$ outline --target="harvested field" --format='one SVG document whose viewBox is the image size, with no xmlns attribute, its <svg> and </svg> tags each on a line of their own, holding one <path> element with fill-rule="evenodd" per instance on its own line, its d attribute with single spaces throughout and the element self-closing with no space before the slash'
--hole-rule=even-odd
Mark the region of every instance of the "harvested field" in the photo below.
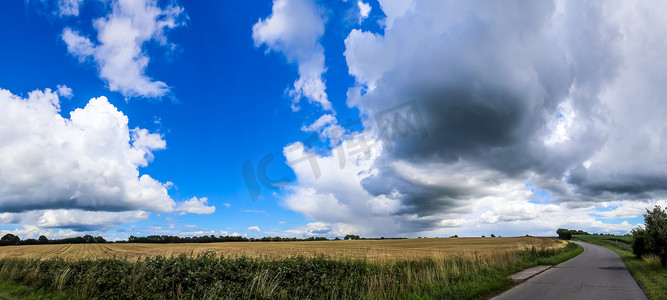
<svg viewBox="0 0 667 300">
<path fill-rule="evenodd" d="M 82 260 L 104 258 L 122 258 L 132 260 L 151 256 L 176 256 L 180 254 L 195 256 L 209 252 L 228 257 L 248 256 L 273 260 L 297 256 L 311 257 L 320 255 L 334 259 L 359 259 L 373 261 L 381 261 L 404 260 L 424 258 L 437 258 L 451 256 L 487 256 L 496 253 L 532 248 L 543 249 L 564 247 L 566 243 L 550 238 L 520 237 L 508 237 L 506 238 L 434 238 L 390 240 L 309 241 L 305 242 L 246 242 L 162 244 L 117 243 L 99 244 L 30 245 L 0 247 L 0 258 L 32 258 L 43 259 L 60 258 L 68 260 Z"/>
</svg>

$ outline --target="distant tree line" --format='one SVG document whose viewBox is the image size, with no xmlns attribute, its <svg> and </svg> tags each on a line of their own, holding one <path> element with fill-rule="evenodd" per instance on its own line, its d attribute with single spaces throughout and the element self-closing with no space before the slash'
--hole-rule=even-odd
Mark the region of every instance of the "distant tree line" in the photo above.
<svg viewBox="0 0 667 300">
<path fill-rule="evenodd" d="M 203 243 L 226 242 L 279 242 L 302 241 L 324 241 L 331 240 L 325 237 L 310 237 L 306 238 L 286 237 L 272 237 L 250 238 L 239 236 L 217 236 L 212 235 L 208 236 L 181 237 L 177 236 L 161 235 L 149 235 L 151 236 L 142 237 L 130 236 L 127 241 L 120 241 L 118 242 L 135 243 Z M 384 237 L 376 238 L 363 238 L 358 235 L 349 234 L 344 237 L 344 240 L 366 240 L 399 239 L 406 239 L 404 238 L 388 238 Z M 337 236 L 334 240 L 341 240 Z"/>
<path fill-rule="evenodd" d="M 572 235 L 590 235 L 589 233 L 581 230 L 558 228 L 557 232 L 559 239 L 568 240 L 572 238 Z"/>
<path fill-rule="evenodd" d="M 70 238 L 58 239 L 48 239 L 46 236 L 42 235 L 37 239 L 30 239 L 22 240 L 17 236 L 13 234 L 5 234 L 0 240 L 0 246 L 17 245 L 27 245 L 50 244 L 72 244 L 95 243 L 105 243 L 107 242 L 103 237 L 99 236 L 95 237 L 91 235 L 88 235 Z"/>
<path fill-rule="evenodd" d="M 131 236 L 125 241 L 116 241 L 116 243 L 154 243 L 158 244 L 177 243 L 205 243 L 228 242 L 278 242 L 301 241 L 326 241 L 331 239 L 324 237 L 310 237 L 306 238 L 286 237 L 273 237 L 251 238 L 240 236 L 216 236 L 214 235 L 204 236 L 184 237 L 165 235 L 152 235 L 143 237 Z M 59 244 L 73 244 L 96 243 L 106 243 L 107 241 L 100 236 L 96 237 L 88 235 L 78 237 L 59 239 L 49 239 L 43 235 L 37 239 L 30 239 L 22 240 L 17 236 L 13 234 L 7 234 L 0 239 L 0 246 L 15 245 Z M 358 235 L 349 234 L 344 237 L 345 240 L 389 239 L 406 239 L 404 238 L 363 238 Z M 341 240 L 337 236 L 334 240 Z"/>
<path fill-rule="evenodd" d="M 248 239 L 244 237 L 240 236 L 221 236 L 217 237 L 213 235 L 208 236 L 194 237 L 184 237 L 164 235 L 152 235 L 143 237 L 130 236 L 126 242 L 133 243 L 201 243 L 224 242 L 235 242 L 248 241 Z"/>
<path fill-rule="evenodd" d="M 208 236 L 181 237 L 177 236 L 161 235 L 149 235 L 151 236 L 142 237 L 130 236 L 127 242 L 130 243 L 203 243 L 226 242 L 270 242 L 293 241 L 322 241 L 329 240 L 325 237 L 310 237 L 302 239 L 294 237 L 289 238 L 277 237 L 250 238 L 239 236 L 217 236 L 212 235 Z"/>
<path fill-rule="evenodd" d="M 617 234 L 607 233 L 594 233 L 591 235 L 609 236 L 618 236 Z M 632 234 L 627 234 L 624 236 L 629 236 Z"/>
</svg>

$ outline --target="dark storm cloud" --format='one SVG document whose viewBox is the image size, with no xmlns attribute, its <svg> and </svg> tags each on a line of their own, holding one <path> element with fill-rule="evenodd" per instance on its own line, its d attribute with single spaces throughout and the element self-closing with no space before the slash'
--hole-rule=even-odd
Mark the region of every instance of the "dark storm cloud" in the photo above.
<svg viewBox="0 0 667 300">
<path fill-rule="evenodd" d="M 405 207 L 394 214 L 414 214 L 419 217 L 431 215 L 447 210 L 453 209 L 459 206 L 461 199 L 470 195 L 472 191 L 466 189 L 462 187 L 453 187 L 431 186 L 408 180 L 395 173 L 391 168 L 384 168 L 376 175 L 371 175 L 362 181 L 362 185 L 372 196 L 389 195 L 398 190 L 401 194 L 401 202 Z"/>
<path fill-rule="evenodd" d="M 326 161 L 319 181 L 309 179 L 306 168 L 293 167 L 299 182 L 287 199 L 288 207 L 318 221 L 334 224 L 346 231 L 348 225 L 377 233 L 411 233 L 453 227 L 479 228 L 498 225 L 502 228 L 522 228 L 519 223 L 548 228 L 567 223 L 619 231 L 628 230 L 633 224 L 603 225 L 582 208 L 616 205 L 610 201 L 632 200 L 635 206 L 665 197 L 667 170 L 667 125 L 664 121 L 667 72 L 667 45 L 661 37 L 667 35 L 667 27 L 655 21 L 667 11 L 667 6 L 654 3 L 631 5 L 625 2 L 555 1 L 416 1 L 412 4 L 385 10 L 388 15 L 386 31 L 379 34 L 353 29 L 345 41 L 345 54 L 350 74 L 355 77 L 356 85 L 348 90 L 347 104 L 360 109 L 365 128 L 375 130 L 383 144 L 383 153 L 361 159 L 342 170 L 333 156 L 317 157 Z M 408 114 L 407 103 L 416 103 L 419 115 Z M 397 121 L 414 123 L 396 129 Z M 389 123 L 391 135 L 383 126 Z"/>
<path fill-rule="evenodd" d="M 569 169 L 578 166 L 600 147 L 606 135 L 598 129 L 605 121 L 597 96 L 602 85 L 612 79 L 617 66 L 616 51 L 612 44 L 618 35 L 616 29 L 605 19 L 602 8 L 596 3 L 569 2 L 560 13 L 552 2 L 516 2 L 493 4 L 472 1 L 464 4 L 441 1 L 418 1 L 413 12 L 398 20 L 379 42 L 388 47 L 394 47 L 391 53 L 400 53 L 391 64 L 393 68 L 383 73 L 374 84 L 374 90 L 349 102 L 373 113 L 392 104 L 416 98 L 428 132 L 427 140 L 415 135 L 394 141 L 390 152 L 379 164 L 395 160 L 408 161 L 422 166 L 459 163 L 499 172 L 498 182 L 484 181 L 483 185 L 494 185 L 506 178 L 528 180 L 528 174 L 535 174 L 537 182 L 547 182 L 552 179 L 559 180 Z M 402 203 L 408 208 L 398 213 L 413 213 L 427 215 L 450 211 L 469 199 L 484 196 L 482 186 L 466 187 L 427 185 L 397 175 L 391 168 L 379 167 L 379 173 L 363 182 L 365 189 L 374 196 L 387 195 L 394 191 L 400 192 Z M 551 147 L 544 142 L 553 129 L 553 123 L 563 119 L 563 106 L 569 98 L 568 106 L 576 115 L 577 130 L 570 133 L 567 141 Z M 348 47 L 348 56 L 359 54 Z M 348 46 L 354 46 L 354 41 L 348 41 Z M 367 35 L 358 40 L 374 37 Z"/>
<path fill-rule="evenodd" d="M 577 193 L 592 197 L 599 196 L 603 193 L 607 192 L 613 194 L 622 194 L 627 197 L 645 198 L 650 197 L 648 193 L 655 192 L 663 192 L 667 191 L 667 181 L 664 174 L 648 174 L 644 173 L 632 174 L 628 173 L 614 174 L 603 180 L 596 180 L 590 181 L 586 180 L 586 171 L 582 166 L 575 169 L 576 173 L 571 173 L 568 182 L 576 186 Z"/>
</svg>

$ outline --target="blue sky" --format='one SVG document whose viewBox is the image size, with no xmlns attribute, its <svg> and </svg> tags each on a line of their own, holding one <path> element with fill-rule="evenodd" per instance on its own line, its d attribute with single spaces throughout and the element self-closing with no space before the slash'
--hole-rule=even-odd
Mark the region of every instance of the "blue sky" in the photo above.
<svg viewBox="0 0 667 300">
<path fill-rule="evenodd" d="M 667 50 L 656 44 L 665 25 L 645 22 L 652 9 L 628 10 L 620 3 L 582 5 L 571 2 L 533 4 L 522 9 L 510 5 L 416 1 L 322 1 L 300 0 L 251 1 L 105 1 L 83 0 L 26 1 L 16 0 L 0 2 L 0 101 L 0 109 L 13 115 L 0 125 L 0 188 L 1 230 L 24 237 L 99 234 L 113 240 L 147 234 L 281 236 L 436 236 L 552 234 L 558 226 L 600 232 L 624 233 L 641 223 L 643 209 L 665 203 L 665 162 L 666 129 L 662 117 L 660 70 L 645 66 Z M 655 49 L 654 56 L 642 57 L 638 44 Z M 273 155 L 263 178 L 260 160 Z M 572 23 L 592 29 L 581 34 Z M 264 179 L 275 181 L 279 187 L 269 188 Z M 581 9 L 589 11 L 593 18 L 580 16 Z M 637 102 L 630 106 L 627 95 L 633 95 Z"/>
</svg>

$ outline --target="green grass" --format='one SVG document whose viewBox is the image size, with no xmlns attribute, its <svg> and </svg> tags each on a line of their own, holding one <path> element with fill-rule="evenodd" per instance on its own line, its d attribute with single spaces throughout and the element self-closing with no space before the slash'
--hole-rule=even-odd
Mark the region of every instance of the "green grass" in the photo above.
<svg viewBox="0 0 667 300">
<path fill-rule="evenodd" d="M 650 258 L 639 259 L 635 257 L 630 246 L 631 238 L 628 241 L 627 236 L 613 236 L 575 235 L 573 238 L 586 242 L 603 246 L 616 252 L 622 259 L 627 268 L 639 284 L 650 299 L 667 299 L 667 268 L 661 266 L 658 260 Z M 622 238 L 626 238 L 627 243 L 620 242 Z"/>
<path fill-rule="evenodd" d="M 238 258 L 221 257 L 209 254 L 196 257 L 181 256 L 168 258 L 162 257 L 153 257 L 134 262 L 116 259 L 69 261 L 58 259 L 45 260 L 29 259 L 0 259 L 0 283 L 1 297 L 9 299 L 62 299 L 64 294 L 71 298 L 88 299 L 289 299 L 297 298 L 324 299 L 471 299 L 487 297 L 515 285 L 507 276 L 524 269 L 538 265 L 559 263 L 582 253 L 582 248 L 573 243 L 563 249 L 527 250 L 496 253 L 492 255 L 454 256 L 406 260 L 382 263 L 359 260 L 335 260 L 323 257 L 298 257 L 275 260 L 242 257 Z"/>
<path fill-rule="evenodd" d="M 607 241 L 605 242 L 611 241 L 620 243 L 631 244 L 634 238 L 630 235 L 577 235 L 572 236 L 583 241 L 585 239 L 595 241 Z"/>
<path fill-rule="evenodd" d="M 22 299 L 31 300 L 52 299 L 61 300 L 71 299 L 71 296 L 64 293 L 51 292 L 24 285 L 9 281 L 3 280 L 0 283 L 0 298 L 7 300 L 20 300 Z"/>
</svg>

